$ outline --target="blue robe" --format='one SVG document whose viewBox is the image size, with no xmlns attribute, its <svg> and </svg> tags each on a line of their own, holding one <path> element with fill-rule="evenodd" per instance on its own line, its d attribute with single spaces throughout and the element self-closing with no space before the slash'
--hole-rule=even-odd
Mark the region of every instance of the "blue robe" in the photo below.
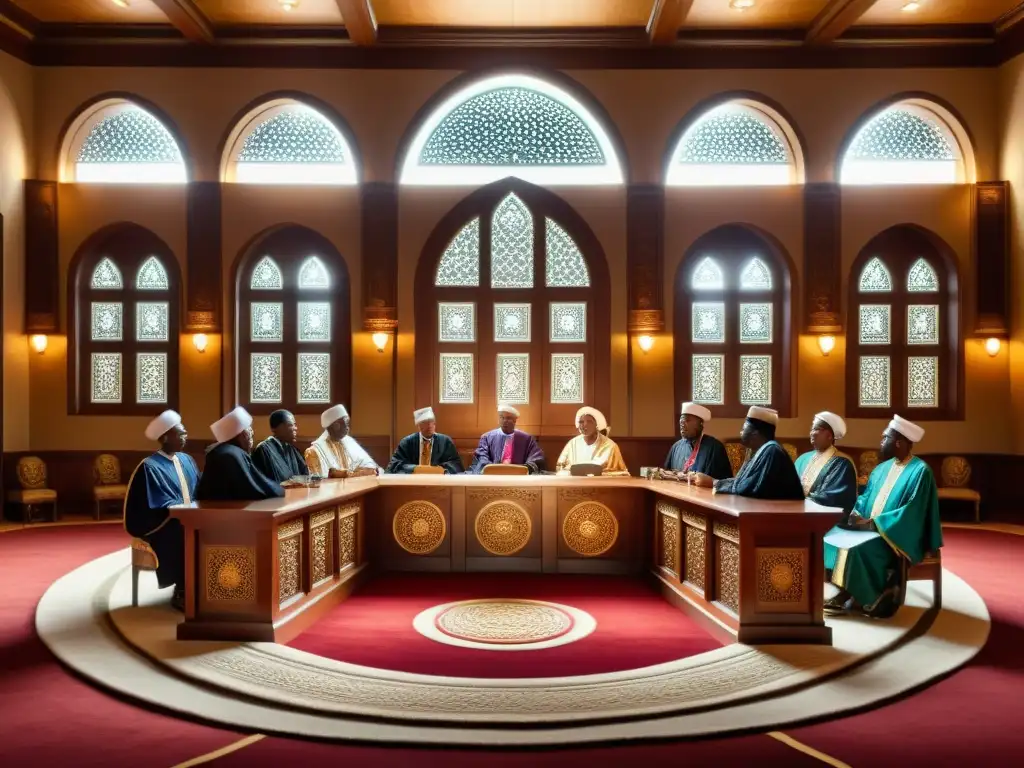
<svg viewBox="0 0 1024 768">
<path fill-rule="evenodd" d="M 690 470 L 707 475 L 715 480 L 729 478 L 733 476 L 732 468 L 724 445 L 717 439 L 704 433 L 700 439 L 698 451 Z M 683 438 L 676 442 L 672 447 L 663 465 L 665 469 L 677 472 L 681 472 L 693 452 L 694 442 Z"/>
<path fill-rule="evenodd" d="M 196 491 L 196 499 L 201 500 L 257 500 L 284 496 L 284 490 L 279 483 L 265 476 L 254 464 L 248 453 L 233 443 L 220 443 L 208 452 L 204 472 Z"/>
<path fill-rule="evenodd" d="M 804 495 L 802 485 L 793 463 L 785 449 L 776 441 L 772 440 L 765 443 L 741 468 L 735 477 L 715 481 L 715 489 L 718 493 L 740 495 L 769 500 L 804 500 Z"/>
<path fill-rule="evenodd" d="M 180 521 L 170 516 L 168 507 L 185 502 L 180 481 L 172 459 L 159 451 L 143 460 L 133 472 L 129 481 L 124 508 L 124 527 L 129 534 L 147 542 L 156 554 L 158 561 L 157 577 L 159 588 L 165 588 L 174 585 L 184 586 L 184 533 Z M 183 453 L 177 453 L 190 497 L 194 499 L 200 473 L 193 457 Z"/>
<path fill-rule="evenodd" d="M 857 473 L 851 459 L 838 452 L 828 460 L 806 492 L 806 498 L 825 506 L 839 507 L 848 513 L 854 506 L 858 498 Z M 816 451 L 810 451 L 798 457 L 795 463 L 795 467 L 802 482 L 805 471 L 816 455 Z"/>
<path fill-rule="evenodd" d="M 533 436 L 517 429 L 513 433 L 513 440 L 511 464 L 526 465 L 532 474 L 543 471 L 545 459 L 542 451 Z M 481 436 L 479 444 L 474 454 L 472 463 L 469 472 L 480 475 L 486 465 L 494 463 L 501 463 L 502 456 L 507 435 L 499 428 L 488 432 Z"/>
</svg>

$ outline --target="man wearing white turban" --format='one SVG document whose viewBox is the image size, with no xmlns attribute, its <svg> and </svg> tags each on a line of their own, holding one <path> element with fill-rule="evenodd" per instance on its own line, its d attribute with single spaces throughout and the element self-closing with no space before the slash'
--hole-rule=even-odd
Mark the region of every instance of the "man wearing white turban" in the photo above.
<svg viewBox="0 0 1024 768">
<path fill-rule="evenodd" d="M 824 603 L 825 612 L 833 614 L 859 610 L 875 618 L 891 617 L 903 602 L 906 569 L 922 561 L 927 554 L 936 553 L 942 545 L 937 488 L 933 474 L 927 463 L 912 454 L 914 445 L 926 434 L 921 427 L 896 415 L 883 433 L 879 454 L 882 461 L 870 475 L 866 490 L 859 496 L 846 526 L 836 526 L 826 534 L 824 544 L 825 567 L 840 592 Z"/>
<path fill-rule="evenodd" d="M 237 407 L 212 425 L 211 430 L 217 443 L 207 454 L 204 472 L 196 489 L 195 497 L 199 500 L 256 500 L 284 496 L 284 490 L 279 483 L 267 477 L 255 466 L 250 455 L 253 447 L 252 417 L 243 407 Z"/>
<path fill-rule="evenodd" d="M 712 485 L 716 493 L 741 495 L 755 498 L 775 500 L 803 500 L 804 494 L 793 463 L 785 449 L 774 439 L 778 420 L 778 412 L 767 407 L 753 406 L 749 410 L 740 435 L 741 443 L 752 452 L 750 458 L 741 468 L 735 478 L 715 480 L 700 474 L 694 475 L 694 480 L 698 486 Z"/>
<path fill-rule="evenodd" d="M 414 411 L 414 422 L 417 427 L 417 431 L 400 440 L 390 461 L 386 471 L 395 474 L 412 474 L 417 466 L 440 466 L 445 474 L 460 474 L 465 471 L 460 454 L 451 438 L 436 431 L 436 418 L 432 407 L 428 406 Z"/>
<path fill-rule="evenodd" d="M 682 403 L 679 421 L 680 440 L 673 445 L 665 461 L 662 476 L 684 480 L 691 472 L 705 475 L 713 479 L 722 479 L 732 477 L 732 468 L 724 445 L 717 439 L 705 433 L 705 425 L 711 418 L 711 412 L 707 407 L 691 402 Z"/>
<path fill-rule="evenodd" d="M 810 433 L 810 440 L 813 450 L 799 456 L 795 463 L 806 498 L 825 506 L 839 507 L 848 513 L 857 501 L 857 474 L 852 460 L 836 449 L 835 442 L 845 437 L 846 423 L 839 415 L 829 412 L 821 412 L 814 416 Z"/>
<path fill-rule="evenodd" d="M 483 434 L 474 455 L 469 473 L 480 474 L 488 464 L 499 463 L 527 466 L 529 474 L 535 474 L 544 470 L 544 454 L 533 436 L 516 428 L 520 413 L 514 406 L 502 403 L 497 406 L 499 427 Z"/>
<path fill-rule="evenodd" d="M 602 466 L 602 476 L 630 476 L 617 444 L 608 437 L 608 424 L 603 414 L 595 408 L 584 407 L 579 409 L 576 415 L 576 425 L 580 434 L 569 441 L 563 450 L 556 464 L 557 474 L 570 474 L 572 465 L 581 464 L 594 464 Z"/>
<path fill-rule="evenodd" d="M 338 404 L 321 413 L 321 425 L 324 431 L 305 452 L 305 460 L 311 473 L 324 477 L 346 477 L 376 475 L 379 469 L 374 461 L 350 434 L 350 417 L 344 405 Z"/>
</svg>

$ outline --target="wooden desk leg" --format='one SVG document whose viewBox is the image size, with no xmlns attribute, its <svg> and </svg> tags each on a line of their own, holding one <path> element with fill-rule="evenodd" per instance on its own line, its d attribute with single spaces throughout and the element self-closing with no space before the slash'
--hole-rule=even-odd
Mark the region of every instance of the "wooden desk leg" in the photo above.
<svg viewBox="0 0 1024 768">
<path fill-rule="evenodd" d="M 186 526 L 184 530 L 184 572 L 186 581 L 185 586 L 185 614 L 187 620 L 195 620 L 197 607 L 197 597 L 196 592 L 199 587 L 199 579 L 197 559 L 197 546 L 196 531 L 194 527 Z"/>
</svg>

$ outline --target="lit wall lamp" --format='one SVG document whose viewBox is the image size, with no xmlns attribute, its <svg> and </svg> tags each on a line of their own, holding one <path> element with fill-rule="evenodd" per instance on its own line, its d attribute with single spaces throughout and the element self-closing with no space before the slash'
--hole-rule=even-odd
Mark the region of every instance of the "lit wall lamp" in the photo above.
<svg viewBox="0 0 1024 768">
<path fill-rule="evenodd" d="M 1001 340 L 995 337 L 991 337 L 986 340 L 984 344 L 986 351 L 991 358 L 997 356 L 1001 348 Z"/>
<path fill-rule="evenodd" d="M 374 332 L 371 338 L 379 353 L 383 353 L 387 345 L 389 334 L 384 332 Z"/>
<path fill-rule="evenodd" d="M 818 345 L 822 355 L 828 357 L 835 347 L 835 336 L 829 335 L 822 335 L 818 337 Z"/>
<path fill-rule="evenodd" d="M 38 354 L 42 354 L 46 351 L 48 344 L 48 339 L 46 335 L 40 334 L 30 336 L 30 343 L 32 347 Z"/>
<path fill-rule="evenodd" d="M 207 335 L 202 333 L 197 333 L 193 335 L 192 339 L 194 346 L 199 353 L 203 353 L 207 350 L 208 340 Z"/>
<path fill-rule="evenodd" d="M 647 334 L 645 334 L 638 337 L 637 341 L 640 348 L 645 355 L 653 348 L 655 341 L 654 336 Z"/>
</svg>

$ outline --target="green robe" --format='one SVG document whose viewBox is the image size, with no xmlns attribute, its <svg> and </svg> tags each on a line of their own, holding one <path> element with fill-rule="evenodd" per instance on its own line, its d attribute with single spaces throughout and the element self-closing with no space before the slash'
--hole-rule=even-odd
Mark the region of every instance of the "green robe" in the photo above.
<svg viewBox="0 0 1024 768">
<path fill-rule="evenodd" d="M 825 464 L 809 488 L 804 487 L 807 498 L 824 506 L 839 507 L 848 513 L 853 508 L 857 500 L 857 473 L 851 459 L 842 453 L 836 452 Z M 816 455 L 816 451 L 810 451 L 798 457 L 794 463 L 803 484 L 804 473 Z"/>
<path fill-rule="evenodd" d="M 937 551 L 942 545 L 937 488 L 932 471 L 922 459 L 913 456 L 894 483 L 884 504 L 877 514 L 872 515 L 876 499 L 885 490 L 890 471 L 895 465 L 894 458 L 882 463 L 871 473 L 866 490 L 857 500 L 854 509 L 860 516 L 873 519 L 874 530 L 854 533 L 837 527 L 825 535 L 825 568 L 832 570 L 832 582 L 850 593 L 861 606 L 872 606 L 884 592 L 892 574 L 900 565 L 901 556 L 911 565 L 921 562 L 927 553 Z"/>
</svg>

